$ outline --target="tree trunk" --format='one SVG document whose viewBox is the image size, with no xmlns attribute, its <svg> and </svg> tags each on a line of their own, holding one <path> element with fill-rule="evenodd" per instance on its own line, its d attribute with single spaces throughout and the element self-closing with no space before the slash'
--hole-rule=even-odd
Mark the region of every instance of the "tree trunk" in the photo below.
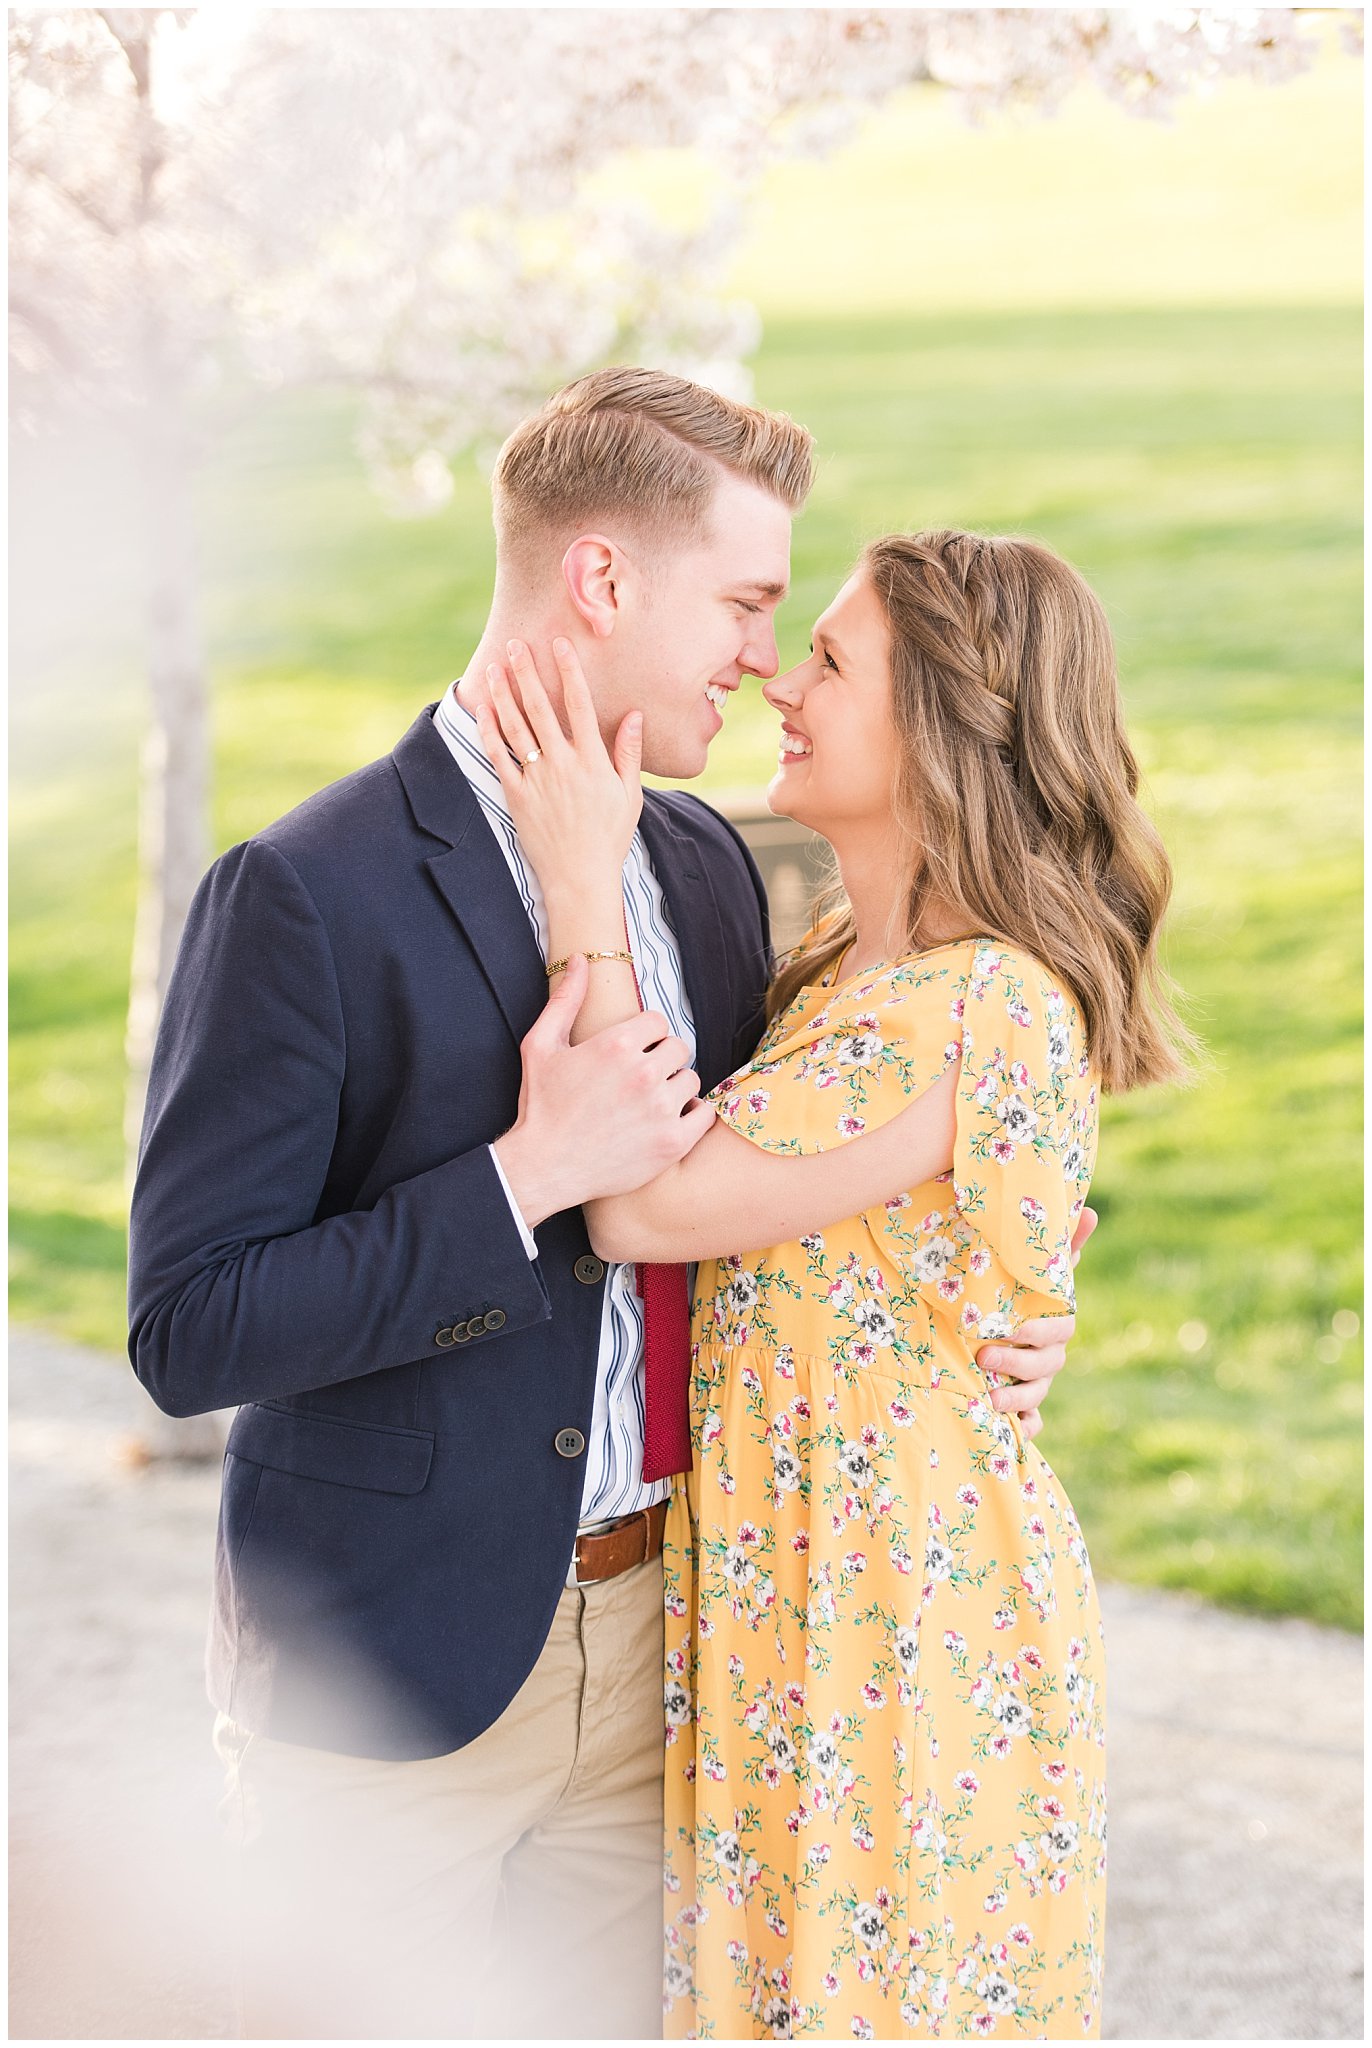
<svg viewBox="0 0 1372 2048">
<path fill-rule="evenodd" d="M 150 378 L 134 450 L 143 489 L 150 717 L 141 749 L 138 828 L 138 889 L 125 1046 L 127 1063 L 124 1139 L 129 1188 L 136 1166 L 150 1064 L 162 1004 L 191 898 L 209 861 L 209 692 L 199 615 L 192 487 L 193 435 L 183 404 L 169 379 L 157 393 Z M 134 1458 L 212 1459 L 222 1454 L 226 1420 L 218 1415 L 173 1420 L 153 1410 L 143 1439 L 129 1449 Z"/>
<path fill-rule="evenodd" d="M 189 430 L 176 399 L 145 410 L 138 452 L 144 490 L 147 563 L 147 635 L 150 718 L 141 750 L 138 831 L 138 891 L 126 1036 L 127 1078 L 125 1141 L 130 1183 L 136 1162 L 152 1048 L 168 981 L 190 901 L 208 863 L 209 721 L 204 652 L 198 617 Z"/>
</svg>

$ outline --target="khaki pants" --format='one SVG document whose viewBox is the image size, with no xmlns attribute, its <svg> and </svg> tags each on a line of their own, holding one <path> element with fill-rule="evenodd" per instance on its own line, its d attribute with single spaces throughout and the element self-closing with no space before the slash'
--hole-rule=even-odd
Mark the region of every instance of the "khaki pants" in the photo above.
<svg viewBox="0 0 1372 2048">
<path fill-rule="evenodd" d="M 467 1748 L 442 1758 L 400 1763 L 352 1758 L 259 1738 L 220 1715 L 214 1739 L 229 1776 L 222 1812 L 238 1857 L 241 2020 L 247 2038 L 657 2038 L 662 2016 L 662 1565 L 657 1559 L 601 1584 L 563 1591 L 548 1642 L 524 1686 L 499 1720 Z"/>
</svg>

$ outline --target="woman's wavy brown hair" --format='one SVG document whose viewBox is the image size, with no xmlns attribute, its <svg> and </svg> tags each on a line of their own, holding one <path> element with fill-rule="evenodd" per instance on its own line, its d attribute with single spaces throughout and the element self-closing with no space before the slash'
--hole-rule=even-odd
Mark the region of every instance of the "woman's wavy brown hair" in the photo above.
<svg viewBox="0 0 1372 2048">
<path fill-rule="evenodd" d="M 893 802 L 911 848 L 902 951 L 928 944 L 926 907 L 938 905 L 943 939 L 949 918 L 969 937 L 983 935 L 1031 953 L 1071 990 L 1080 1008 L 1092 1063 L 1109 1092 L 1185 1077 L 1196 1042 L 1174 1012 L 1174 988 L 1158 963 L 1158 936 L 1173 880 L 1159 835 L 1136 800 L 1139 773 L 1123 724 L 1112 636 L 1102 606 L 1081 576 L 1049 549 L 1026 539 L 932 531 L 875 540 L 858 563 L 880 598 L 890 630 L 894 722 L 900 743 Z M 773 1017 L 836 961 L 854 937 L 854 916 L 838 883 L 828 891 L 808 940 L 782 965 L 768 997 Z"/>
</svg>

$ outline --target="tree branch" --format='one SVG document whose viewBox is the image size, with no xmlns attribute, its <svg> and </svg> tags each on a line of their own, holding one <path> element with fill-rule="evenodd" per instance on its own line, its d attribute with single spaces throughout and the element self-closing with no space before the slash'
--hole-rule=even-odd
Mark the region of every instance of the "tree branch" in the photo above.
<svg viewBox="0 0 1372 2048">
<path fill-rule="evenodd" d="M 64 183 L 40 165 L 30 163 L 23 166 L 24 173 L 54 192 L 76 210 L 91 224 L 111 239 L 117 240 L 125 230 L 121 224 L 102 213 L 94 203 Z"/>
<path fill-rule="evenodd" d="M 63 370 L 70 371 L 76 367 L 76 359 L 72 351 L 68 337 L 46 311 L 35 306 L 12 288 L 10 293 L 9 304 L 11 315 L 30 330 L 45 346 L 53 359 Z"/>
</svg>

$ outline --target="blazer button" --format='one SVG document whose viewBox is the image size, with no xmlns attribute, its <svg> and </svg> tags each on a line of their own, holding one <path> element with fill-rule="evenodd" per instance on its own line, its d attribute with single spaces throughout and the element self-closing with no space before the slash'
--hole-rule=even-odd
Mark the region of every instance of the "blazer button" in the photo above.
<svg viewBox="0 0 1372 2048">
<path fill-rule="evenodd" d="M 574 1264 L 574 1273 L 577 1280 L 583 1284 L 590 1285 L 598 1284 L 603 1278 L 606 1270 L 604 1263 L 597 1257 L 591 1254 L 581 1256 Z"/>
<path fill-rule="evenodd" d="M 434 1341 L 436 1345 L 446 1348 L 452 1345 L 456 1340 L 455 1331 L 449 1326 L 436 1331 Z"/>
<path fill-rule="evenodd" d="M 498 1308 L 487 1312 L 482 1319 L 483 1326 L 486 1331 L 495 1331 L 503 1327 L 506 1321 L 506 1313 Z"/>
<path fill-rule="evenodd" d="M 471 1332 L 468 1324 L 459 1322 L 454 1324 L 452 1332 L 453 1341 L 460 1345 L 469 1340 Z"/>
<path fill-rule="evenodd" d="M 586 1440 L 584 1434 L 577 1428 L 565 1428 L 558 1433 L 554 1440 L 554 1446 L 559 1455 L 569 1459 L 577 1457 L 584 1451 Z"/>
</svg>

